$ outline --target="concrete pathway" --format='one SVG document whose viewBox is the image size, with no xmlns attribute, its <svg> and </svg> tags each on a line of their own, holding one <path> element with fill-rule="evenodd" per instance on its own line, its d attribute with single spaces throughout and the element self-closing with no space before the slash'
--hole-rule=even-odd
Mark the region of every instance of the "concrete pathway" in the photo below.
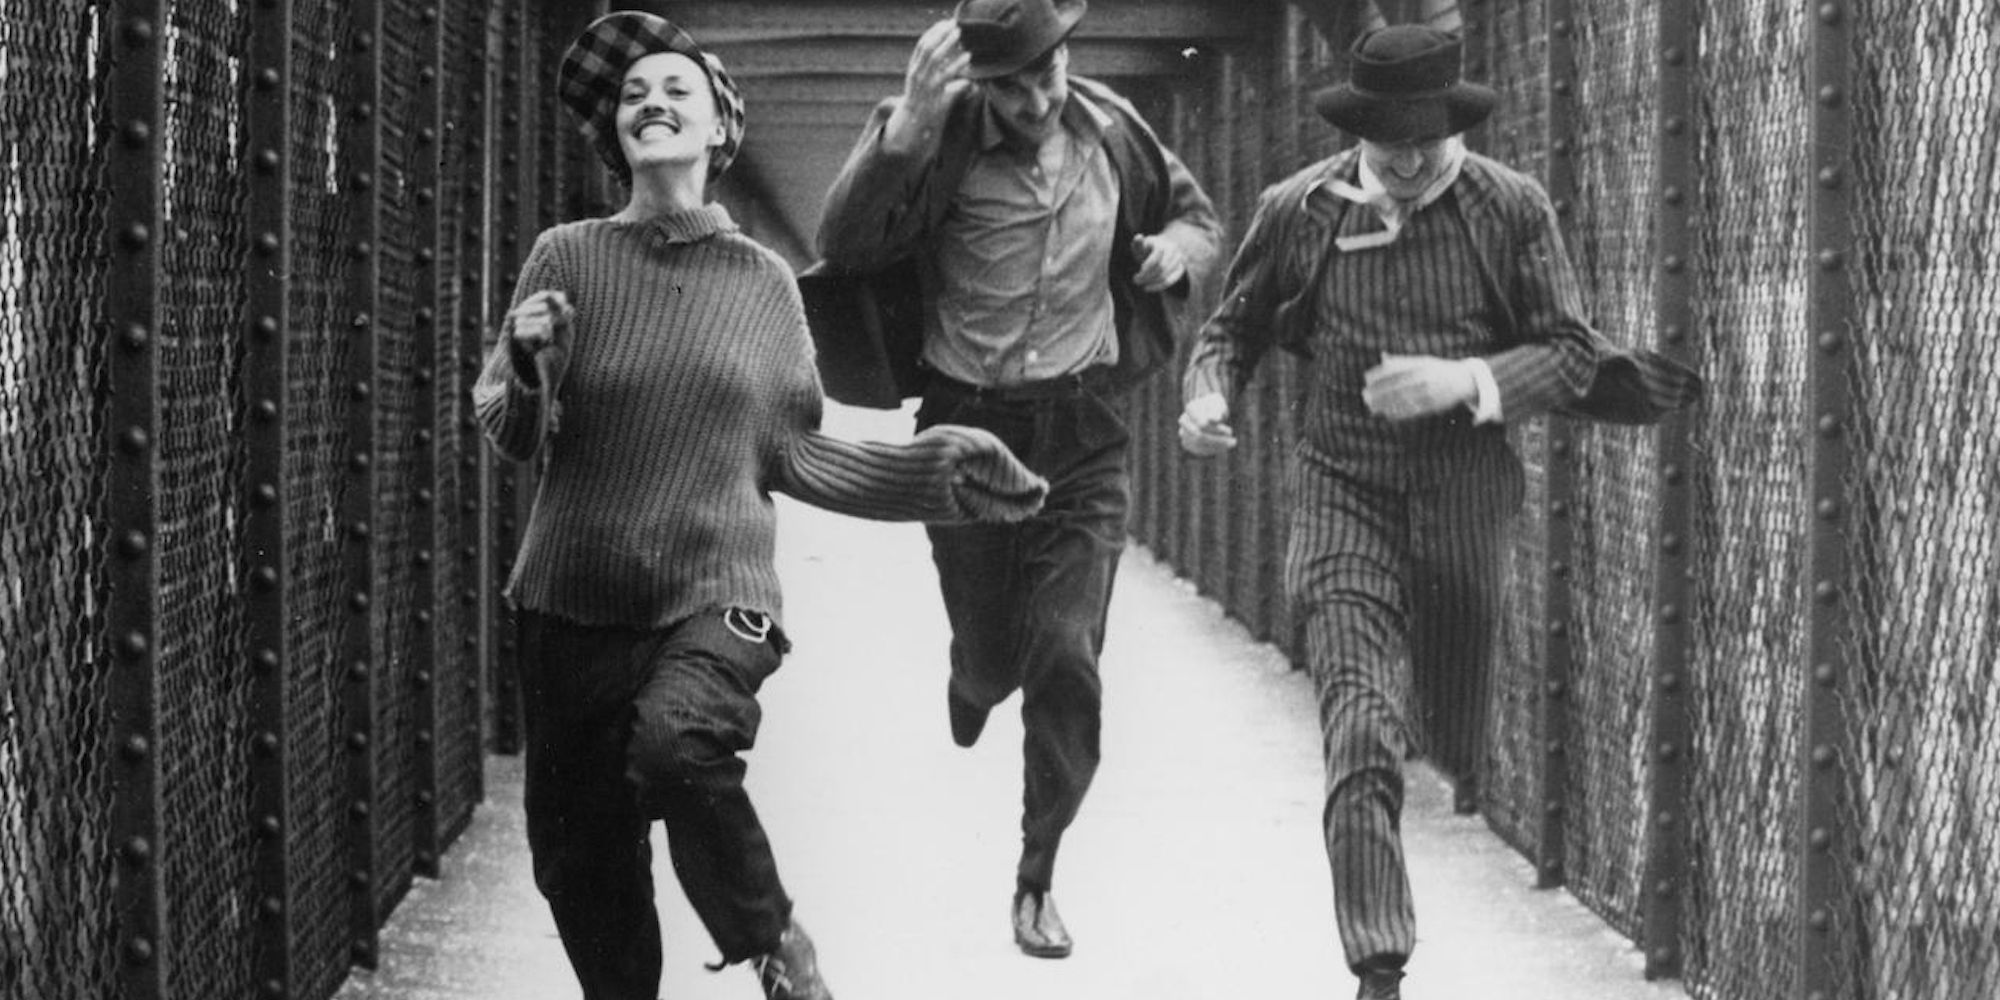
<svg viewBox="0 0 2000 1000">
<path fill-rule="evenodd" d="M 1354 986 L 1340 958 L 1318 825 L 1320 777 L 1309 683 L 1140 549 L 1121 568 L 1105 656 L 1105 765 L 1061 856 L 1055 896 L 1078 945 L 1067 961 L 1029 960 L 1013 948 L 1008 920 L 1020 796 L 1018 698 L 1000 706 L 976 748 L 961 750 L 949 741 L 943 699 L 947 634 L 921 528 L 848 521 L 781 499 L 780 556 L 795 652 L 766 689 L 764 735 L 750 759 L 750 781 L 805 927 L 816 937 L 827 980 L 840 1000 L 1212 1000 L 1352 997 Z M 1405 830 L 1419 908 L 1420 944 L 1404 991 L 1407 1000 L 1682 1000 L 1679 984 L 1644 982 L 1638 952 L 1566 894 L 1533 890 L 1531 868 L 1475 819 L 1451 815 L 1446 786 L 1429 770 L 1414 768 Z M 488 761 L 489 798 L 445 862 L 443 879 L 419 882 L 385 928 L 381 968 L 354 973 L 337 1000 L 518 1000 L 578 997 L 545 908 L 531 885 L 520 814 L 518 758 Z M 715 953 L 672 880 L 660 847 L 659 890 L 666 933 L 666 1000 L 757 1000 L 754 977 L 742 968 L 705 972 Z M 907 416 L 836 409 L 828 429 L 847 437 L 884 439 L 907 436 Z"/>
</svg>

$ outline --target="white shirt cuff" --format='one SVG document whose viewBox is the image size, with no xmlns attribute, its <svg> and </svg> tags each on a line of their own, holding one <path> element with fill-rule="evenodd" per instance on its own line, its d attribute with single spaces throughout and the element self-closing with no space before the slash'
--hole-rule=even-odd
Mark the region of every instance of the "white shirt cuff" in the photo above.
<svg viewBox="0 0 2000 1000">
<path fill-rule="evenodd" d="M 1476 399 L 1470 404 L 1475 425 L 1501 422 L 1503 418 L 1499 389 L 1488 364 L 1481 358 L 1462 358 L 1470 371 L 1476 388 Z"/>
</svg>

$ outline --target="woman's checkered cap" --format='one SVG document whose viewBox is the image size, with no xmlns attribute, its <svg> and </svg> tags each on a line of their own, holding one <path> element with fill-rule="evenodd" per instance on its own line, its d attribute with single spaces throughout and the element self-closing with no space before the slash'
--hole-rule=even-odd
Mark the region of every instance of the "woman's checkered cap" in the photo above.
<svg viewBox="0 0 2000 1000">
<path fill-rule="evenodd" d="M 669 52 L 685 55 L 702 67 L 708 78 L 725 136 L 721 145 L 711 150 L 708 176 L 711 181 L 720 176 L 737 154 L 746 125 L 742 94 L 717 57 L 700 49 L 689 34 L 663 17 L 640 11 L 615 11 L 596 20 L 570 45 L 561 62 L 558 81 L 558 95 L 579 120 L 581 130 L 603 160 L 621 178 L 630 180 L 630 169 L 624 159 L 615 128 L 618 93 L 626 70 L 634 61 L 651 54 Z"/>
</svg>

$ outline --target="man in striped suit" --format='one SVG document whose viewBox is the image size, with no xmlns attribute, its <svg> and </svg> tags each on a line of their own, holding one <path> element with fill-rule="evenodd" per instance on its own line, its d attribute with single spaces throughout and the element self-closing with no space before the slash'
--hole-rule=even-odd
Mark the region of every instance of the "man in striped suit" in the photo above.
<svg viewBox="0 0 2000 1000">
<path fill-rule="evenodd" d="M 1183 447 L 1202 456 L 1234 447 L 1228 407 L 1273 344 L 1310 359 L 1307 396 L 1301 408 L 1286 586 L 1303 625 L 1319 702 L 1326 770 L 1324 825 L 1341 938 L 1364 1000 L 1395 999 L 1415 939 L 1413 906 L 1399 834 L 1403 761 L 1420 750 L 1409 707 L 1412 672 L 1460 711 L 1430 723 L 1441 731 L 1476 735 L 1481 721 L 1505 531 L 1522 500 L 1525 478 L 1502 423 L 1562 408 L 1625 422 L 1647 422 L 1693 399 L 1699 380 L 1656 355 L 1611 349 L 1582 318 L 1580 291 L 1545 192 L 1533 179 L 1465 149 L 1458 135 L 1491 114 L 1497 94 L 1460 78 L 1461 39 L 1430 27 L 1375 28 L 1356 42 L 1351 82 L 1316 94 L 1317 111 L 1360 143 L 1266 189 L 1228 274 L 1222 302 L 1197 341 L 1184 377 Z M 1617 385 L 1602 370 L 1634 371 Z"/>
</svg>

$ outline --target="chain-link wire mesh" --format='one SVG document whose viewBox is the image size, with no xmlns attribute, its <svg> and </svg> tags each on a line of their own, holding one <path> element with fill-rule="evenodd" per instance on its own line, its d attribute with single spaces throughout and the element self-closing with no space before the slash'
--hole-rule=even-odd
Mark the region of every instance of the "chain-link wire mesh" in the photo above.
<svg viewBox="0 0 2000 1000">
<path fill-rule="evenodd" d="M 1701 9 L 1697 98 L 1702 219 L 1695 236 L 1696 319 L 1708 388 L 1704 405 L 1696 411 L 1691 646 L 1693 736 L 1684 972 L 1697 996 L 1736 997 L 1786 996 L 1796 978 L 1796 817 L 1803 619 L 1801 595 L 1806 360 L 1802 197 L 1806 180 L 1803 7 L 1762 0 L 1708 4 Z"/>
<path fill-rule="evenodd" d="M 1844 507 L 1852 512 L 1849 557 L 1856 603 L 1843 631 L 1852 684 L 1842 689 L 1850 746 L 1851 809 L 1845 820 L 1858 864 L 1835 924 L 1836 981 L 1853 984 L 1835 1000 L 1972 1000 L 2000 995 L 2000 744 L 1993 721 L 2000 709 L 2000 460 L 1991 429 L 1999 423 L 2000 291 L 1993 280 L 2000 198 L 1994 182 L 2000 146 L 1999 6 L 1969 1 L 1925 4 L 1856 4 L 1852 295 L 1855 468 Z"/>
<path fill-rule="evenodd" d="M 244 256 L 247 240 L 241 101 L 248 74 L 240 61 L 248 46 L 248 23 L 241 10 L 223 0 L 189 0 L 172 5 L 166 30 L 163 207 L 159 242 L 161 321 L 156 346 L 159 420 L 157 504 L 159 749 L 164 807 L 161 832 L 167 923 L 162 933 L 167 989 L 175 997 L 226 997 L 250 979 L 256 941 L 253 869 L 256 847 L 250 817 L 251 712 L 244 593 L 247 558 L 241 545 L 244 419 L 241 336 L 247 309 Z"/>
<path fill-rule="evenodd" d="M 0 998 L 107 996 L 115 979 L 114 870 L 107 844 L 111 793 L 106 749 L 108 664 L 101 654 L 103 549 L 92 515 L 103 498 L 98 466 L 103 416 L 98 400 L 104 362 L 98 330 L 103 287 L 104 192 L 96 167 L 98 87 L 104 72 L 92 46 L 103 12 L 94 4 L 72 4 L 47 12 L 0 4 Z"/>
<path fill-rule="evenodd" d="M 1565 707 L 1569 712 L 1564 801 L 1589 805 L 1564 810 L 1563 868 L 1568 889 L 1624 934 L 1638 937 L 1640 885 L 1649 844 L 1646 806 L 1652 773 L 1651 732 L 1654 586 L 1660 463 L 1650 430 L 1573 424 L 1575 465 L 1569 507 L 1573 661 Z M 1655 342 L 1653 261 L 1658 68 L 1654 55 L 1658 6 L 1595 1 L 1577 4 L 1574 13 L 1573 158 L 1575 193 L 1570 249 L 1584 289 L 1586 314 L 1613 342 L 1651 348 Z"/>
<path fill-rule="evenodd" d="M 352 4 L 297 6 L 292 40 L 293 88 L 290 98 L 291 237 L 284 480 L 288 604 L 286 702 L 287 767 L 288 941 L 294 990 L 299 996 L 328 996 L 346 975 L 350 949 L 349 873 L 354 867 L 348 783 L 354 726 L 346 701 L 345 631 L 349 614 L 346 549 L 354 540 L 340 520 L 351 452 L 346 415 L 355 398 L 347 381 L 356 330 L 346 301 L 347 249 L 353 242 L 355 158 L 341 141 L 341 108 L 353 107 L 355 78 L 344 57 L 356 49 Z"/>
</svg>

